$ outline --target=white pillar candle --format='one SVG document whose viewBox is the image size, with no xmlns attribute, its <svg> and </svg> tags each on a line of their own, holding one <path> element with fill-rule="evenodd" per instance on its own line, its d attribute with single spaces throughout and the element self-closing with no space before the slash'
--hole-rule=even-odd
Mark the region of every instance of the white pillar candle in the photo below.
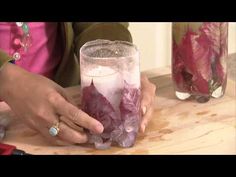
<svg viewBox="0 0 236 177">
<path fill-rule="evenodd" d="M 101 93 L 112 105 L 116 111 L 116 113 L 120 102 L 121 92 L 122 87 L 123 89 L 123 83 L 122 78 L 119 72 L 109 67 L 98 66 L 98 67 L 90 69 L 87 69 L 87 71 L 82 72 L 81 77 L 81 87 L 83 88 L 91 85 L 92 80 L 94 85 L 95 86 L 99 93 Z"/>
</svg>

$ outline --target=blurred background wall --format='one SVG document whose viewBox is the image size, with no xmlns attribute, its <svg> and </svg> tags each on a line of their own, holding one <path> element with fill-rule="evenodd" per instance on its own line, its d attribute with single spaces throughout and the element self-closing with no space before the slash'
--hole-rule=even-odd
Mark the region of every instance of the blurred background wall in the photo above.
<svg viewBox="0 0 236 177">
<path fill-rule="evenodd" d="M 141 69 L 142 71 L 154 68 L 161 67 L 169 66 L 171 63 L 171 23 L 169 22 L 156 22 L 152 23 L 144 22 L 146 23 L 140 22 L 130 22 L 130 24 L 129 29 L 133 37 L 133 42 L 136 44 L 140 51 L 141 57 Z M 228 50 L 229 54 L 231 53 L 235 53 L 236 51 L 236 23 L 234 22 L 230 22 L 229 25 L 229 29 Z"/>
</svg>

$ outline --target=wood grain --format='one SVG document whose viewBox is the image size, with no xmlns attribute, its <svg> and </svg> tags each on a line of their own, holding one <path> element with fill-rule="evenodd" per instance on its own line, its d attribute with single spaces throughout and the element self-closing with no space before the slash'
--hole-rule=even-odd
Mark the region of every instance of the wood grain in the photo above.
<svg viewBox="0 0 236 177">
<path fill-rule="evenodd" d="M 198 103 L 194 100 L 182 101 L 176 99 L 173 91 L 171 78 L 169 69 L 155 69 L 146 73 L 149 77 L 151 81 L 157 85 L 157 91 L 155 101 L 155 110 L 151 121 L 145 134 L 139 134 L 135 146 L 131 148 L 125 149 L 117 147 L 113 147 L 107 150 L 95 150 L 91 145 L 80 145 L 63 147 L 51 145 L 42 138 L 39 134 L 28 128 L 15 117 L 11 115 L 12 121 L 9 127 L 4 143 L 14 144 L 19 148 L 33 154 L 236 154 L 236 96 L 235 92 L 236 88 L 235 81 L 228 79 L 226 94 L 221 99 L 212 99 L 208 102 L 202 104 Z M 79 87 L 67 88 L 67 91 L 75 100 L 79 105 L 80 99 Z M 7 105 L 1 102 L 0 107 L 1 112 L 7 112 L 8 110 Z"/>
</svg>

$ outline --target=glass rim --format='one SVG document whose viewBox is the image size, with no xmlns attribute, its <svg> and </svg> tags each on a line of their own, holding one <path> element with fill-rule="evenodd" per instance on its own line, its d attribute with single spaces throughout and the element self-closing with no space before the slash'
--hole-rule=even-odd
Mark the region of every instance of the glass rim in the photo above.
<svg viewBox="0 0 236 177">
<path fill-rule="evenodd" d="M 104 59 L 108 60 L 125 59 L 133 57 L 137 55 L 139 55 L 139 51 L 136 45 L 132 43 L 127 41 L 118 40 L 110 41 L 112 40 L 102 39 L 97 39 L 95 40 L 89 41 L 84 44 L 80 49 L 80 56 L 81 56 L 87 59 L 96 60 L 104 60 Z M 135 51 L 135 53 L 131 55 L 124 56 L 120 56 L 114 57 L 116 56 L 108 57 L 93 57 L 86 54 L 82 51 L 89 47 L 97 46 L 102 45 L 112 45 L 114 44 L 121 44 L 125 46 L 132 47 Z"/>
</svg>

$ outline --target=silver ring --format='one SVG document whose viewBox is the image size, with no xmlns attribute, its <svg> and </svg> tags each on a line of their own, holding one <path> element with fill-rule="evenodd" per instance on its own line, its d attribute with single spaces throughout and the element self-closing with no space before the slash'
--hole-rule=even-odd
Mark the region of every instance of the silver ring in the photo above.
<svg viewBox="0 0 236 177">
<path fill-rule="evenodd" d="M 56 123 L 56 124 L 52 126 L 49 130 L 49 134 L 54 137 L 57 136 L 60 130 L 59 127 L 59 122 Z"/>
</svg>

